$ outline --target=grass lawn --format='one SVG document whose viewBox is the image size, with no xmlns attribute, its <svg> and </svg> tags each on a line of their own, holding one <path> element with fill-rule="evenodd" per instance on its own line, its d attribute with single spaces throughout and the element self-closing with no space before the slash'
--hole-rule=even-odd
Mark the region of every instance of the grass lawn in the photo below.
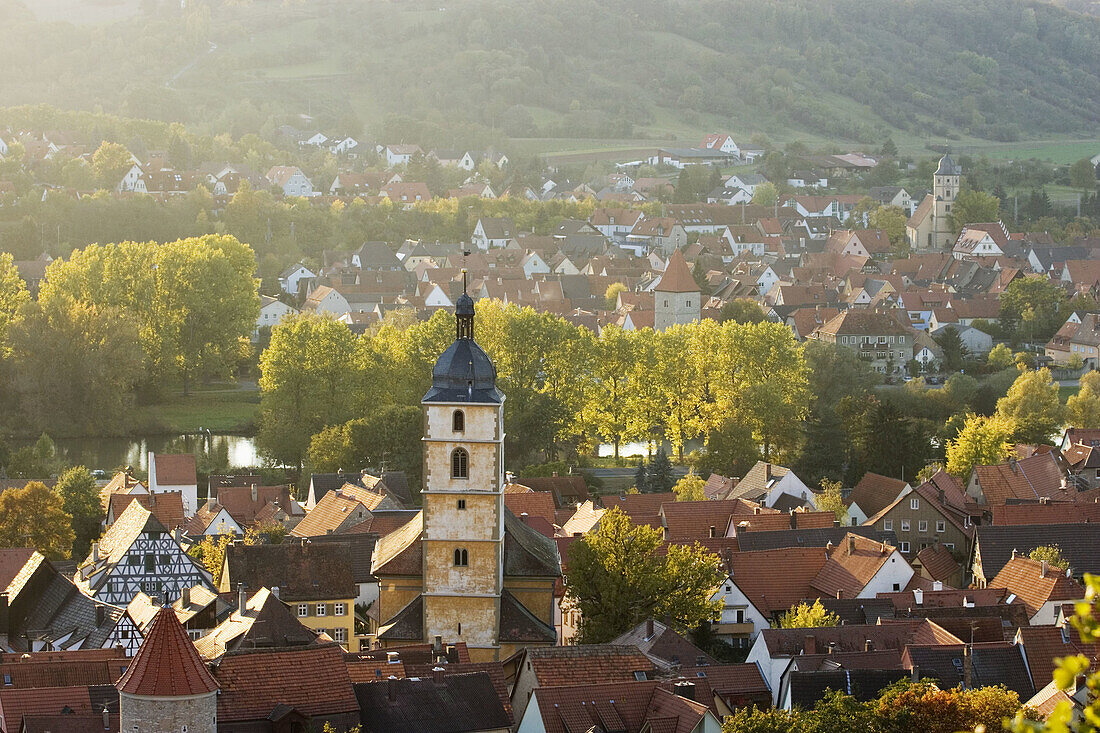
<svg viewBox="0 0 1100 733">
<path fill-rule="evenodd" d="M 1064 405 L 1070 396 L 1076 394 L 1080 390 L 1078 386 L 1059 385 L 1059 398 Z"/>
<path fill-rule="evenodd" d="M 190 395 L 183 395 L 181 391 L 173 391 L 162 404 L 140 406 L 135 412 L 135 430 L 153 433 L 194 433 L 201 428 L 217 432 L 248 433 L 255 429 L 261 393 L 254 388 L 240 388 L 224 385 L 219 386 L 211 385 L 193 391 Z"/>
</svg>

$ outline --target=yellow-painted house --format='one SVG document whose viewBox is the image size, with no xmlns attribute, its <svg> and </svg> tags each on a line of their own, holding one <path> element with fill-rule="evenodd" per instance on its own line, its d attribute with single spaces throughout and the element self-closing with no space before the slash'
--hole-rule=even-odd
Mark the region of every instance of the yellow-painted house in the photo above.
<svg viewBox="0 0 1100 733">
<path fill-rule="evenodd" d="M 422 400 L 424 416 L 424 484 L 422 510 L 410 522 L 378 541 L 372 559 L 372 572 L 379 582 L 379 646 L 385 648 L 440 640 L 445 643 L 465 642 L 473 661 L 505 659 L 521 647 L 554 645 L 554 586 L 561 576 L 560 560 L 555 542 L 532 529 L 508 512 L 503 503 L 504 396 L 496 387 L 496 367 L 474 340 L 474 301 L 465 291 L 456 303 L 456 339 L 434 366 L 432 386 Z"/>
</svg>

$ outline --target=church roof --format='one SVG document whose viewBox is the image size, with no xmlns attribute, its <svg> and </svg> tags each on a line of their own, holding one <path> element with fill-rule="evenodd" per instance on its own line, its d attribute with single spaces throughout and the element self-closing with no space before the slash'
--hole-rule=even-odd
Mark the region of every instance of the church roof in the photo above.
<svg viewBox="0 0 1100 733">
<path fill-rule="evenodd" d="M 501 594 L 499 641 L 506 642 L 555 642 L 557 637 L 556 630 L 533 614 L 506 589 Z"/>
<path fill-rule="evenodd" d="M 196 649 L 171 607 L 162 607 L 152 623 L 138 652 L 117 684 L 119 691 L 123 693 L 153 697 L 183 697 L 215 692 L 220 688 L 203 663 Z"/>
<path fill-rule="evenodd" d="M 700 288 L 695 281 L 681 252 L 677 250 L 670 256 L 665 269 L 655 290 L 659 292 L 700 292 Z"/>
<path fill-rule="evenodd" d="M 961 169 L 953 160 L 949 154 L 945 154 L 940 160 L 935 175 L 949 175 L 953 176 L 957 175 L 961 175 Z"/>
<path fill-rule="evenodd" d="M 438 358 L 432 373 L 432 385 L 423 398 L 423 402 L 462 402 L 500 404 L 505 397 L 496 387 L 496 369 L 491 359 L 472 337 L 474 312 L 474 301 L 467 293 L 463 292 L 456 304 L 456 320 L 458 324 L 458 336 L 449 348 Z"/>
</svg>

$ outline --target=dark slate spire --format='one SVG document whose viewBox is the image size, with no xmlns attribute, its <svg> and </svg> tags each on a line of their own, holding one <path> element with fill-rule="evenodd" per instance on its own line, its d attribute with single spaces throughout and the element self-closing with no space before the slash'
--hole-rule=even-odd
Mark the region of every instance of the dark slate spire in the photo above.
<svg viewBox="0 0 1100 733">
<path fill-rule="evenodd" d="M 464 291 L 456 302 L 456 340 L 438 359 L 433 369 L 432 386 L 423 398 L 423 402 L 465 402 L 498 404 L 504 401 L 504 395 L 496 388 L 496 369 L 490 358 L 474 340 L 474 322 L 475 310 L 473 298 L 466 292 L 464 272 Z"/>
</svg>

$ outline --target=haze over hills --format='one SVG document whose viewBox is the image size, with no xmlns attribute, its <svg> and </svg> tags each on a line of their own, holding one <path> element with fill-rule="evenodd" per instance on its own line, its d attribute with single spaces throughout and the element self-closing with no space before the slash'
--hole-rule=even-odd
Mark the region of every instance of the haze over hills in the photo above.
<svg viewBox="0 0 1100 733">
<path fill-rule="evenodd" d="M 491 142 L 502 137 L 689 137 L 720 124 L 744 132 L 874 142 L 891 135 L 935 141 L 962 136 L 997 140 L 1066 135 L 1094 136 L 1100 121 L 1100 18 L 1023 0 L 551 0 L 462 0 L 446 3 L 313 2 L 189 3 L 145 2 L 141 11 L 124 20 L 82 25 L 39 21 L 19 0 L 0 0 L 0 57 L 6 70 L 4 105 L 39 102 L 170 120 L 237 135 L 260 128 L 269 118 L 309 111 L 322 123 L 352 128 L 365 123 L 374 133 L 437 144 Z"/>
</svg>

